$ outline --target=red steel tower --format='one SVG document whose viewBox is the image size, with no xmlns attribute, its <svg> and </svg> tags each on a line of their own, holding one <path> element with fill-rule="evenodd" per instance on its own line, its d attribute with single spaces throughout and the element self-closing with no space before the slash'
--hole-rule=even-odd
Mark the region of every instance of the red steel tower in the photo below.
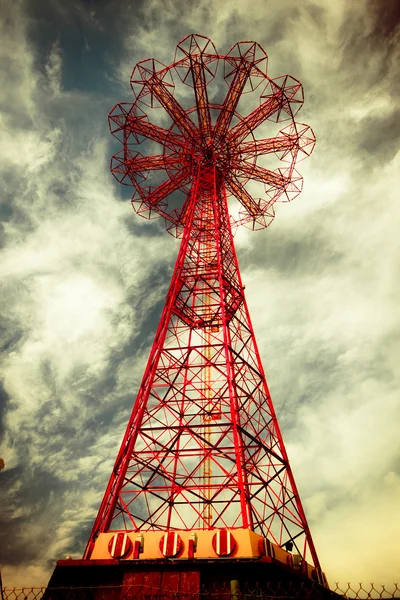
<svg viewBox="0 0 400 600">
<path fill-rule="evenodd" d="M 138 63 L 130 77 L 135 102 L 117 104 L 109 115 L 110 132 L 122 142 L 122 148 L 111 160 L 112 174 L 123 184 L 133 187 L 132 205 L 137 213 L 148 218 L 162 216 L 170 233 L 182 240 L 160 322 L 122 444 L 84 554 L 84 560 L 119 560 L 136 564 L 175 559 L 183 561 L 233 559 L 275 561 L 325 583 L 270 396 L 246 302 L 232 234 L 240 224 L 256 230 L 269 226 L 274 217 L 274 202 L 292 200 L 301 190 L 302 179 L 294 168 L 296 160 L 309 156 L 316 140 L 310 127 L 293 121 L 304 100 L 301 83 L 289 76 L 272 79 L 267 76 L 267 55 L 256 42 L 239 42 L 223 57 L 208 38 L 192 34 L 178 44 L 174 63 L 167 67 L 152 58 Z"/>
</svg>

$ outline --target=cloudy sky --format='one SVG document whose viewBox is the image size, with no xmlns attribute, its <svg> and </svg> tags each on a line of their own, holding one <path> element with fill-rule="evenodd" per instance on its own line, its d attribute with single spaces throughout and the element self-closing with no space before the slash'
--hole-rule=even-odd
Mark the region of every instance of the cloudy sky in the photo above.
<svg viewBox="0 0 400 600">
<path fill-rule="evenodd" d="M 211 37 L 222 54 L 239 40 L 257 40 L 269 54 L 269 75 L 275 77 L 289 73 L 304 83 L 306 99 L 298 120 L 312 125 L 318 139 L 313 156 L 298 167 L 305 179 L 304 192 L 290 204 L 278 204 L 273 226 L 262 232 L 238 231 L 237 248 L 253 322 L 276 409 L 321 563 L 329 581 L 393 583 L 400 575 L 399 294 L 400 281 L 399 112 L 400 4 L 395 0 L 253 0 L 126 0 L 2 0 L 0 7 L 0 243 L 1 321 L 0 453 L 7 466 L 0 473 L 0 560 L 4 585 L 45 585 L 57 558 L 81 556 L 119 446 L 157 324 L 177 250 L 177 241 L 165 233 L 162 222 L 142 220 L 132 211 L 127 193 L 109 174 L 109 157 L 117 149 L 108 132 L 107 114 L 118 101 L 130 101 L 129 74 L 137 61 L 153 56 L 169 65 L 179 40 L 193 31 Z"/>
</svg>

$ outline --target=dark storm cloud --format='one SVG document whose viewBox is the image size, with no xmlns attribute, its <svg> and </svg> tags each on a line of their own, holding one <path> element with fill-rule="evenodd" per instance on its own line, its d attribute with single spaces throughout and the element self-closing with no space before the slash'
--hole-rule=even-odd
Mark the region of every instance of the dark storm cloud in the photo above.
<svg viewBox="0 0 400 600">
<path fill-rule="evenodd" d="M 267 363 L 267 374 L 278 383 L 272 390 L 282 429 L 289 435 L 289 430 L 297 425 L 299 414 L 307 406 L 311 408 L 319 404 L 331 394 L 332 390 L 338 390 L 345 397 L 349 394 L 355 381 L 361 386 L 364 381 L 371 379 L 388 387 L 393 393 L 397 393 L 398 379 L 394 367 L 388 364 L 387 357 L 384 348 L 397 355 L 399 349 L 400 331 L 395 331 L 376 339 L 370 339 L 369 354 L 354 361 L 355 375 L 351 384 L 347 383 L 343 358 L 349 350 L 346 343 L 333 347 L 324 340 L 317 338 L 304 352 L 302 362 L 298 369 L 285 370 L 284 377 L 276 377 L 276 373 L 269 372 Z M 271 349 L 274 353 L 280 356 L 290 356 L 291 350 L 284 343 Z M 284 360 L 280 363 L 276 358 L 273 362 L 273 369 L 283 369 Z M 307 322 L 307 307 L 304 307 L 304 322 Z M 302 341 L 292 337 L 292 343 L 296 345 Z M 303 316 L 300 312 L 297 319 L 301 322 Z"/>
<path fill-rule="evenodd" d="M 137 224 L 137 217 L 132 209 L 131 212 L 128 208 L 127 214 L 123 220 L 124 226 L 127 230 L 133 236 L 144 236 L 149 238 L 149 244 L 151 238 L 158 237 L 162 234 L 164 234 L 165 229 L 164 224 L 162 219 L 157 219 L 149 221 L 142 221 Z M 131 196 L 131 193 L 128 193 L 129 197 Z"/>
<path fill-rule="evenodd" d="M 22 226 L 24 225 L 29 226 L 29 222 L 24 212 L 18 207 L 14 201 L 15 199 L 15 190 L 21 183 L 21 174 L 16 173 L 15 170 L 9 169 L 10 170 L 4 169 L 2 173 L 2 184 L 0 202 L 0 221 L 4 222 L 12 220 L 18 221 Z M 2 231 L 2 238 L 3 246 L 6 240 L 4 225 Z"/>
<path fill-rule="evenodd" d="M 62 83 L 66 90 L 74 89 L 95 91 L 102 90 L 102 94 L 108 89 L 114 66 L 119 59 L 123 49 L 124 32 L 127 21 L 134 20 L 134 14 L 140 10 L 141 1 L 126 3 L 102 1 L 97 2 L 74 1 L 66 3 L 61 0 L 34 0 L 26 3 L 26 7 L 30 22 L 28 31 L 29 39 L 35 45 L 38 69 L 42 69 L 55 41 L 59 41 L 64 63 Z"/>
<path fill-rule="evenodd" d="M 146 310 L 146 313 L 142 315 L 140 336 L 134 336 L 123 350 L 129 355 L 134 352 L 135 354 L 142 351 L 144 346 L 147 346 L 152 339 L 157 328 L 165 301 L 166 294 L 162 294 L 162 291 L 167 291 L 167 279 L 169 281 L 170 278 L 164 271 L 162 279 L 156 276 L 152 277 L 153 282 L 161 292 L 159 300 Z M 151 287 L 143 288 L 142 294 L 147 294 L 149 290 L 154 289 Z"/>
<path fill-rule="evenodd" d="M 19 327 L 17 322 L 10 315 L 0 315 L 0 352 L 10 352 L 16 350 L 18 343 L 21 339 L 23 335 L 23 330 Z M 8 304 L 3 296 L 5 304 Z"/>
<path fill-rule="evenodd" d="M 187 2 L 183 0 L 173 0 L 168 3 L 167 10 L 160 10 L 160 6 L 156 2 L 142 4 L 142 8 L 139 15 L 142 19 L 138 23 L 144 32 L 153 32 L 160 28 L 168 27 L 169 37 L 171 41 L 171 45 L 176 44 L 183 38 L 191 33 L 202 33 L 190 29 L 190 22 L 192 17 L 196 17 L 196 21 L 207 23 L 213 18 L 213 9 L 212 5 L 206 2 L 197 2 L 194 0 Z M 157 50 L 163 52 L 164 49 L 154 47 L 154 55 L 156 58 Z M 137 35 L 138 46 L 140 47 L 140 39 Z M 135 46 L 134 33 L 133 31 L 133 45 Z M 127 35 L 130 32 L 126 31 Z"/>
<path fill-rule="evenodd" d="M 149 351 L 153 337 L 159 322 L 165 300 L 172 271 L 173 263 L 164 261 L 154 266 L 145 276 L 139 289 L 135 288 L 128 292 L 126 298 L 126 303 L 132 307 L 136 312 L 140 325 L 140 330 L 133 332 L 125 344 L 120 345 L 118 349 L 110 353 L 110 360 L 109 365 L 111 370 L 114 371 L 120 362 L 127 359 L 134 359 Z M 150 291 L 156 291 L 156 294 L 150 306 L 147 300 Z M 172 245 L 172 239 L 168 242 Z"/>
<path fill-rule="evenodd" d="M 317 233 L 308 231 L 305 235 L 300 228 L 290 231 L 291 236 L 274 235 L 274 233 L 257 240 L 252 239 L 246 247 L 240 249 L 239 256 L 240 265 L 245 269 L 250 268 L 261 268 L 266 271 L 271 270 L 276 270 L 288 277 L 292 276 L 305 277 L 318 271 L 320 273 L 332 268 L 343 260 L 343 254 L 339 248 L 332 247 L 328 241 Z"/>
<path fill-rule="evenodd" d="M 391 71 L 397 66 L 393 60 L 398 53 L 398 46 L 397 35 L 400 23 L 400 14 L 399 3 L 395 0 L 389 0 L 382 2 L 375 0 L 371 0 L 369 4 L 370 10 L 360 13 L 348 10 L 347 17 L 344 21 L 340 33 L 340 37 L 342 41 L 343 55 L 340 67 L 347 85 L 352 87 L 357 85 L 359 94 L 372 88 L 377 88 L 389 76 L 389 86 L 392 93 L 396 94 L 399 90 L 398 78 L 392 76 Z"/>
<path fill-rule="evenodd" d="M 43 548 L 43 544 L 48 544 L 51 540 L 53 533 L 49 528 L 44 535 L 31 535 L 27 540 L 27 524 L 42 523 L 44 518 L 49 522 L 53 519 L 57 519 L 58 510 L 57 504 L 65 493 L 72 485 L 50 474 L 44 468 L 39 465 L 30 470 L 30 476 L 24 475 L 22 466 L 18 468 L 10 469 L 1 474 L 3 489 L 14 489 L 14 493 L 8 497 L 7 502 L 3 499 L 1 512 L 2 522 L 0 553 L 0 562 L 15 565 L 25 562 L 34 561 Z M 16 482 L 21 484 L 15 487 Z"/>
<path fill-rule="evenodd" d="M 299 17 L 300 11 L 300 7 L 296 5 L 292 5 L 290 12 L 290 18 L 282 19 L 279 11 L 275 12 L 270 12 L 263 24 L 266 30 L 269 48 L 271 47 L 291 34 L 293 24 Z M 248 39 L 248 21 L 243 18 L 243 14 L 236 8 L 230 14 L 226 22 L 225 30 L 228 37 L 229 31 L 235 31 L 235 40 Z M 324 11 L 319 7 L 315 6 L 310 8 L 310 12 L 314 15 L 316 20 L 320 21 L 323 17 Z M 229 36 L 225 41 L 229 46 Z M 278 57 L 272 57 L 273 62 Z M 264 49 L 268 52 L 268 45 Z M 217 49 L 221 51 L 223 49 Z"/>
<path fill-rule="evenodd" d="M 390 160 L 396 153 L 400 146 L 400 109 L 394 109 L 388 113 L 390 114 L 378 115 L 364 118 L 361 122 L 358 131 L 358 139 L 359 149 L 368 161 L 368 155 L 375 157 L 379 157 L 379 162 L 375 162 L 376 167 L 380 166 Z"/>
<path fill-rule="evenodd" d="M 0 221 L 0 250 L 5 244 L 5 233 L 4 226 Z"/>
<path fill-rule="evenodd" d="M 317 340 L 312 348 L 305 353 L 301 368 L 288 370 L 284 368 L 285 360 L 275 361 L 268 370 L 268 362 L 266 362 L 267 376 L 273 381 L 277 381 L 276 385 L 271 386 L 271 392 L 277 411 L 279 421 L 283 430 L 289 439 L 291 429 L 296 427 L 299 418 L 298 413 L 306 406 L 311 407 L 319 403 L 328 395 L 329 391 L 337 386 L 339 377 L 337 370 L 338 349 L 331 350 L 322 340 Z M 283 344 L 273 346 L 273 352 L 278 353 L 282 357 L 287 357 L 292 350 Z M 297 344 L 302 341 L 294 339 L 292 343 Z M 279 369 L 280 373 L 274 372 Z"/>
<path fill-rule="evenodd" d="M 4 388 L 3 382 L 1 380 L 0 383 L 0 441 L 1 443 L 3 437 L 4 431 L 4 421 L 3 423 L 5 413 L 7 409 L 10 399 L 9 395 L 7 393 Z"/>
<path fill-rule="evenodd" d="M 400 4 L 395 0 L 385 0 L 385 2 L 381 2 L 380 0 L 370 0 L 370 7 L 375 19 L 375 23 L 371 37 L 375 37 L 378 41 L 382 39 L 393 39 L 397 29 L 400 24 Z"/>
</svg>

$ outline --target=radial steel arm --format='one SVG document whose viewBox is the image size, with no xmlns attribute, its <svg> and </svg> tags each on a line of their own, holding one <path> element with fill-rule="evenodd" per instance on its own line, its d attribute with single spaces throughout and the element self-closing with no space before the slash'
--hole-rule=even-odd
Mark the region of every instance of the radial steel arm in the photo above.
<svg viewBox="0 0 400 600">
<path fill-rule="evenodd" d="M 141 135 L 166 147 L 172 147 L 174 150 L 176 146 L 183 148 L 185 144 L 184 139 L 176 133 L 168 130 L 149 122 L 142 118 L 137 118 L 129 116 L 127 120 L 127 128 L 130 132 Z"/>
<path fill-rule="evenodd" d="M 225 183 L 227 188 L 239 201 L 242 205 L 249 213 L 251 216 L 256 217 L 260 212 L 260 207 L 251 196 L 244 187 L 232 173 L 226 179 Z"/>
<path fill-rule="evenodd" d="M 215 126 L 214 133 L 220 135 L 226 135 L 237 106 L 242 94 L 242 92 L 250 76 L 251 66 L 253 66 L 243 59 L 240 62 L 236 72 L 231 83 Z"/>
<path fill-rule="evenodd" d="M 210 109 L 208 99 L 206 79 L 204 69 L 204 64 L 201 55 L 193 58 L 190 62 L 192 70 L 193 83 L 196 101 L 197 111 L 199 123 L 199 130 L 206 145 L 211 141 L 211 120 Z"/>
<path fill-rule="evenodd" d="M 153 77 L 146 81 L 146 85 L 151 92 L 155 96 L 184 136 L 188 137 L 195 141 L 198 134 L 197 131 L 196 126 L 164 84 L 155 74 Z"/>
<path fill-rule="evenodd" d="M 233 142 L 239 144 L 264 121 L 278 110 L 286 100 L 283 95 L 282 91 L 279 88 L 274 95 L 263 102 L 259 107 L 254 110 L 229 131 L 228 136 L 231 143 Z"/>
<path fill-rule="evenodd" d="M 291 179 L 284 176 L 279 173 L 274 172 L 259 166 L 255 165 L 248 164 L 243 161 L 240 164 L 240 169 L 243 174 L 256 181 L 259 181 L 278 188 L 284 188 L 290 183 Z"/>
<path fill-rule="evenodd" d="M 248 160 L 259 156 L 286 151 L 290 151 L 296 148 L 298 144 L 299 136 L 297 135 L 292 135 L 290 136 L 285 136 L 273 138 L 269 138 L 262 140 L 253 140 L 241 143 L 238 148 L 238 154 L 242 156 L 243 159 Z"/>
</svg>

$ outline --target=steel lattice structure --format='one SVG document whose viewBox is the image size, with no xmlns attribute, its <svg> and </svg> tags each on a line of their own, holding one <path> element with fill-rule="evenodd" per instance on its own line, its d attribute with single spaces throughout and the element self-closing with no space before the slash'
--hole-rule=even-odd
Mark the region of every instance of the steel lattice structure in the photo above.
<svg viewBox="0 0 400 600">
<path fill-rule="evenodd" d="M 290 75 L 271 80 L 267 74 L 267 55 L 255 42 L 239 42 L 224 56 L 219 55 L 209 38 L 191 34 L 178 45 L 174 63 L 167 67 L 153 59 L 137 63 L 131 79 L 135 102 L 118 104 L 109 115 L 110 130 L 124 145 L 112 159 L 111 171 L 120 182 L 134 187 L 132 203 L 138 215 L 164 217 L 169 233 L 183 237 L 165 305 L 129 423 L 85 553 L 87 559 L 99 534 L 108 531 L 197 530 L 220 528 L 246 528 L 259 533 L 281 547 L 291 541 L 301 556 L 320 567 L 273 407 L 247 307 L 233 240 L 233 228 L 243 224 L 253 229 L 267 227 L 274 217 L 274 202 L 290 200 L 300 192 L 302 179 L 294 167 L 296 160 L 310 154 L 316 141 L 310 128 L 293 120 L 303 101 L 302 85 Z M 287 120 L 288 124 L 271 137 L 257 139 L 254 132 L 263 130 L 266 120 L 271 125 Z M 249 106 L 256 93 L 262 100 L 245 116 L 239 114 L 240 103 Z M 272 157 L 287 164 L 271 170 L 265 164 Z M 263 189 L 263 199 L 253 197 L 257 185 Z M 150 107 L 157 125 L 145 113 Z"/>
</svg>

